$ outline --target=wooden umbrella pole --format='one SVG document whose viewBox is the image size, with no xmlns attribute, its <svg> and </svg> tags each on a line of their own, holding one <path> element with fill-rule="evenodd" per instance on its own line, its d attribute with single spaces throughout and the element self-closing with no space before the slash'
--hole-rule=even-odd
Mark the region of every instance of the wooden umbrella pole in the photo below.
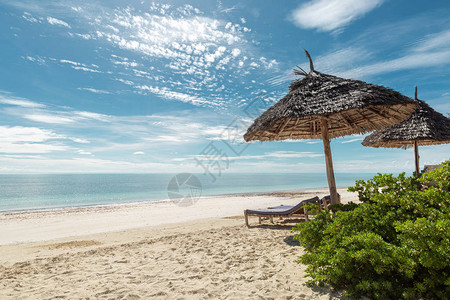
<svg viewBox="0 0 450 300">
<path fill-rule="evenodd" d="M 419 176 L 420 169 L 419 166 L 419 159 L 418 144 L 416 140 L 414 142 L 414 146 L 415 162 L 415 168 L 416 176 Z"/>
<path fill-rule="evenodd" d="M 320 122 L 321 124 L 321 129 L 322 137 L 324 148 L 325 155 L 326 165 L 327 176 L 330 194 L 331 200 L 331 204 L 335 204 L 339 203 L 336 187 L 332 159 L 331 150 L 329 137 L 327 120 L 325 118 L 321 118 Z"/>
</svg>

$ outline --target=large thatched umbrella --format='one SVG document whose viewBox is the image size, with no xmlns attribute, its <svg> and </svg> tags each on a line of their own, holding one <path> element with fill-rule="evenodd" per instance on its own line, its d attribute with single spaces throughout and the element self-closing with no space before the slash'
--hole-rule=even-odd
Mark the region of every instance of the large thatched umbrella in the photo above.
<svg viewBox="0 0 450 300">
<path fill-rule="evenodd" d="M 290 86 L 290 90 L 287 95 L 256 119 L 244 136 L 245 141 L 269 141 L 291 139 L 322 139 L 324 147 L 327 170 L 327 175 L 331 198 L 331 203 L 338 203 L 329 138 L 368 132 L 374 130 L 384 128 L 407 119 L 416 108 L 416 103 L 409 98 L 397 92 L 387 88 L 355 80 L 345 79 L 321 73 L 314 70 L 314 66 L 309 53 L 305 50 L 310 62 L 310 72 L 306 73 L 303 69 L 296 70 L 294 74 L 304 76 L 304 78 L 294 81 Z"/>
<path fill-rule="evenodd" d="M 363 146 L 378 147 L 388 147 L 401 148 L 405 149 L 410 147 L 414 147 L 415 159 L 415 168 L 416 174 L 419 174 L 419 159 L 418 146 L 425 145 L 432 145 L 450 143 L 450 119 L 435 111 L 423 101 L 417 99 L 417 86 L 415 92 L 415 99 L 418 104 L 416 111 L 406 120 L 398 124 L 396 124 L 382 130 L 377 131 L 366 137 L 362 143 Z"/>
</svg>

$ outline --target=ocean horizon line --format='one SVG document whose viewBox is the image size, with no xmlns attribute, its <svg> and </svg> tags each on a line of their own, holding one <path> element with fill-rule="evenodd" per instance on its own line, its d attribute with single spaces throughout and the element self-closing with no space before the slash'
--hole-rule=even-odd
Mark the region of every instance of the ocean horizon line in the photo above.
<svg viewBox="0 0 450 300">
<path fill-rule="evenodd" d="M 13 210 L 0 210 L 0 214 L 18 213 L 27 212 L 54 211 L 63 210 L 72 210 L 85 208 L 106 207 L 104 208 L 112 207 L 135 206 L 133 205 L 156 203 L 163 203 L 174 202 L 174 205 L 176 205 L 174 201 L 168 197 L 167 198 L 158 200 L 144 200 L 132 202 L 117 203 L 101 204 L 86 204 L 70 206 L 64 206 L 44 208 L 17 209 Z M 322 187 L 304 188 L 288 190 L 274 190 L 263 192 L 253 192 L 231 193 L 218 194 L 204 195 L 200 196 L 199 199 L 212 198 L 228 197 L 251 196 L 270 196 L 271 194 L 294 193 L 301 193 L 306 191 L 310 191 L 328 189 L 327 185 Z M 337 186 L 338 189 L 347 188 L 349 186 Z"/>
<path fill-rule="evenodd" d="M 141 173 L 137 172 L 133 173 L 105 172 L 93 173 L 84 173 L 80 172 L 66 173 L 65 172 L 61 173 L 1 173 L 0 171 L 0 176 L 7 175 L 159 175 L 161 174 L 166 175 L 186 173 L 197 175 L 205 175 L 201 172 L 185 172 L 179 171 L 181 172 L 151 172 Z M 230 175 L 237 174 L 235 175 L 252 174 L 325 174 L 322 170 L 321 172 L 227 172 L 222 174 L 226 175 Z M 405 172 L 406 173 L 413 171 L 404 171 L 402 172 L 334 172 L 334 174 L 379 174 L 377 173 L 386 174 L 397 174 Z"/>
<path fill-rule="evenodd" d="M 223 173 L 221 177 L 214 178 L 202 173 L 188 173 L 188 176 L 172 173 L 127 174 L 119 173 L 95 174 L 30 174 L 0 175 L 0 211 L 29 210 L 52 208 L 76 207 L 141 202 L 147 202 L 164 201 L 174 196 L 178 197 L 195 192 L 197 196 L 241 195 L 323 188 L 327 187 L 326 174 L 320 173 Z M 356 180 L 366 180 L 372 178 L 376 173 L 335 173 L 337 186 L 345 187 L 354 185 Z M 186 181 L 191 177 L 195 181 L 193 185 Z"/>
</svg>

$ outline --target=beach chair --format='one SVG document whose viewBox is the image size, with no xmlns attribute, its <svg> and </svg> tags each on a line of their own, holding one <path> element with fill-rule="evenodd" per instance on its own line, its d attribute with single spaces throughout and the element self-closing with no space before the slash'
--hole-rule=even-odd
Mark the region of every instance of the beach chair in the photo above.
<svg viewBox="0 0 450 300">
<path fill-rule="evenodd" d="M 331 203 L 331 196 L 329 195 L 325 196 L 320 200 L 320 206 L 322 209 L 326 209 Z M 339 193 L 337 193 L 338 199 L 338 203 L 341 203 L 341 197 Z"/>
<path fill-rule="evenodd" d="M 273 207 L 265 209 L 249 210 L 248 209 L 244 211 L 244 214 L 246 225 L 249 226 L 248 219 L 249 216 L 257 216 L 259 219 L 259 224 L 261 224 L 262 218 L 266 218 L 270 219 L 271 223 L 273 223 L 273 218 L 276 217 L 284 218 L 297 217 L 304 217 L 308 222 L 309 218 L 308 215 L 308 211 L 304 209 L 304 205 L 311 203 L 319 205 L 320 201 L 317 196 L 313 198 L 307 199 L 302 201 L 298 204 L 294 206 L 281 206 Z"/>
</svg>

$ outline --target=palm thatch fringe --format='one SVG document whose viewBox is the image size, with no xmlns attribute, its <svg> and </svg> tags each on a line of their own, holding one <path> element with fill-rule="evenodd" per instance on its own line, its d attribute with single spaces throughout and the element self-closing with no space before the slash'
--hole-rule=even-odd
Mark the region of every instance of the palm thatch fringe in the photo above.
<svg viewBox="0 0 450 300">
<path fill-rule="evenodd" d="M 366 137 L 362 143 L 364 146 L 377 147 L 409 148 L 414 146 L 415 140 L 418 146 L 425 145 L 435 145 L 439 144 L 450 143 L 450 119 L 437 112 L 422 100 L 415 100 L 418 102 L 418 106 L 415 112 L 410 117 L 410 118 L 398 124 L 396 124 L 382 130 L 377 131 Z"/>
</svg>

